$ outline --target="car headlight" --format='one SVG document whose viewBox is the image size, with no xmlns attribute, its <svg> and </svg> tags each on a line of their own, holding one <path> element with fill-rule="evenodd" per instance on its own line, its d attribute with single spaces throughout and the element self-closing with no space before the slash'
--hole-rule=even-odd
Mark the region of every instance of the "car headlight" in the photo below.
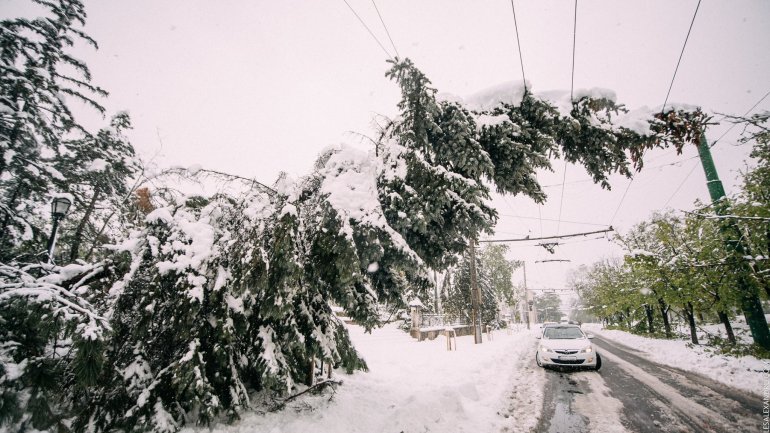
<svg viewBox="0 0 770 433">
<path fill-rule="evenodd" d="M 592 347 L 590 346 L 588 346 L 580 351 L 580 353 L 592 353 L 593 351 Z"/>
<path fill-rule="evenodd" d="M 551 350 L 551 349 L 543 345 L 540 346 L 540 351 L 545 352 L 550 352 Z"/>
</svg>

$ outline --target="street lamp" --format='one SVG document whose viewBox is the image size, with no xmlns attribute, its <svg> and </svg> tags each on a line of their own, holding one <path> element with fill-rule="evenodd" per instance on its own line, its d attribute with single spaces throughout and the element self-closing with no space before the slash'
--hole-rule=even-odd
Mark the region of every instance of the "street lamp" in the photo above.
<svg viewBox="0 0 770 433">
<path fill-rule="evenodd" d="M 47 249 L 48 253 L 49 263 L 53 263 L 53 252 L 55 245 L 57 231 L 59 222 L 67 213 L 71 205 L 71 201 L 69 198 L 62 196 L 58 196 L 53 199 L 51 204 L 52 208 L 52 214 L 53 224 L 51 234 L 48 240 Z"/>
</svg>

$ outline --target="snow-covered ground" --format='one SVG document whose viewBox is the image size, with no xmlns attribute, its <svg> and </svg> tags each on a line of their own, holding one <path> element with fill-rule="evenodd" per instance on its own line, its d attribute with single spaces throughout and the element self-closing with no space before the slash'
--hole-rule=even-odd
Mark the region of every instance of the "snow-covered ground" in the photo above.
<svg viewBox="0 0 770 433">
<path fill-rule="evenodd" d="M 766 380 L 770 366 L 770 360 L 761 360 L 751 356 L 738 357 L 713 354 L 713 349 L 706 346 L 696 346 L 689 344 L 689 340 L 668 340 L 649 338 L 622 331 L 602 329 L 600 324 L 583 324 L 583 329 L 597 334 L 604 338 L 617 342 L 639 351 L 650 360 L 666 365 L 697 373 L 735 388 L 743 390 L 758 395 L 762 395 L 762 385 Z"/>
<path fill-rule="evenodd" d="M 279 411 L 266 413 L 258 409 L 242 414 L 242 419 L 231 425 L 214 425 L 212 431 L 216 433 L 256 432 L 277 433 L 312 432 L 316 433 L 441 432 L 530 432 L 535 428 L 542 413 L 545 372 L 534 364 L 536 342 L 533 332 L 524 329 L 495 332 L 493 340 L 475 346 L 472 336 L 458 337 L 457 351 L 447 351 L 444 336 L 432 341 L 418 342 L 392 324 L 365 334 L 361 328 L 352 324 L 349 328 L 354 343 L 369 365 L 370 371 L 347 375 L 338 371 L 335 378 L 344 381 L 333 393 L 327 390 L 321 395 L 303 395 Z M 770 363 L 751 357 L 730 357 L 712 354 L 707 347 L 691 347 L 686 340 L 664 340 L 647 338 L 616 330 L 605 330 L 596 324 L 583 324 L 584 329 L 637 350 L 650 360 L 701 374 L 730 386 L 759 395 Z M 612 411 L 599 375 L 578 373 L 576 379 L 590 380 L 591 395 L 575 402 L 582 407 L 603 407 L 593 418 L 589 409 L 581 410 L 596 427 L 617 421 L 620 409 Z M 189 433 L 211 430 L 186 428 L 182 431 Z"/>
<path fill-rule="evenodd" d="M 496 331 L 491 340 L 475 346 L 472 336 L 457 337 L 457 351 L 447 351 L 444 336 L 432 341 L 418 342 L 394 326 L 390 325 L 366 335 L 359 326 L 350 326 L 351 335 L 357 348 L 367 361 L 370 371 L 347 375 L 338 372 L 336 378 L 344 380 L 331 399 L 328 391 L 321 395 L 305 395 L 289 403 L 282 411 L 264 414 L 256 412 L 245 413 L 241 420 L 231 425 L 214 425 L 214 432 L 317 433 L 359 432 L 364 433 L 389 432 L 527 432 L 536 425 L 542 409 L 542 393 L 545 377 L 543 371 L 534 365 L 535 337 L 528 330 Z M 197 430 L 185 429 L 189 433 Z"/>
</svg>

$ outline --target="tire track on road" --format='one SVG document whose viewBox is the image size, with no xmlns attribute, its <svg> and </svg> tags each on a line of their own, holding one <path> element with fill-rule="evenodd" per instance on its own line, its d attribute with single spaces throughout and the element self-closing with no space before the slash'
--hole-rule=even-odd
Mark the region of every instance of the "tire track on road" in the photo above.
<svg viewBox="0 0 770 433">
<path fill-rule="evenodd" d="M 507 410 L 501 415 L 510 420 L 507 427 L 503 428 L 501 432 L 520 433 L 526 433 L 535 432 L 543 411 L 543 392 L 546 381 L 544 371 L 534 363 L 537 344 L 533 335 L 533 342 L 527 350 L 522 351 L 513 363 L 512 367 L 517 369 L 522 373 L 515 377 L 511 385 L 512 392 Z"/>
<path fill-rule="evenodd" d="M 663 429 L 669 431 L 727 432 L 742 431 L 761 431 L 761 405 L 744 396 L 737 391 L 720 384 L 690 373 L 657 364 L 598 337 L 595 341 L 607 363 L 616 366 L 640 386 L 646 388 L 647 392 L 640 391 L 644 396 L 641 401 L 637 399 L 637 405 L 658 406 L 661 410 L 658 414 L 656 431 Z M 646 430 L 636 408 L 627 406 L 623 413 L 639 432 Z M 619 374 L 615 380 L 610 380 L 610 388 L 615 395 L 624 388 L 629 388 L 628 379 Z"/>
</svg>

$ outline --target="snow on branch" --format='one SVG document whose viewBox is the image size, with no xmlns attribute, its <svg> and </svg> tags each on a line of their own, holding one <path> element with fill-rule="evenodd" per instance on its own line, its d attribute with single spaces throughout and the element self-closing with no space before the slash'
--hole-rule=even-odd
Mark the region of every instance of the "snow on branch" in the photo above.
<svg viewBox="0 0 770 433">
<path fill-rule="evenodd" d="M 37 278 L 19 268 L 0 263 L 0 305 L 22 298 L 32 302 L 43 304 L 54 304 L 58 306 L 57 310 L 64 309 L 65 317 L 72 318 L 79 318 L 81 323 L 86 326 L 82 329 L 83 337 L 89 339 L 99 339 L 103 330 L 110 330 L 108 319 L 96 313 L 96 309 L 83 298 L 61 286 L 49 281 L 54 279 L 49 275 Z"/>
<path fill-rule="evenodd" d="M 761 221 L 770 221 L 770 218 L 766 217 L 743 216 L 737 215 L 724 215 L 706 214 L 683 210 L 679 210 L 682 212 L 688 214 L 693 215 L 707 219 L 717 220 L 722 219 L 750 220 Z"/>
<path fill-rule="evenodd" d="M 380 164 L 371 153 L 360 151 L 346 145 L 341 145 L 328 149 L 329 158 L 320 171 L 322 178 L 321 193 L 325 195 L 327 201 L 343 219 L 345 235 L 352 239 L 352 232 L 351 223 L 367 225 L 383 231 L 397 248 L 419 264 L 423 261 L 411 248 L 402 235 L 392 228 L 386 219 L 379 198 L 379 192 L 377 184 L 377 178 L 381 170 Z"/>
</svg>

